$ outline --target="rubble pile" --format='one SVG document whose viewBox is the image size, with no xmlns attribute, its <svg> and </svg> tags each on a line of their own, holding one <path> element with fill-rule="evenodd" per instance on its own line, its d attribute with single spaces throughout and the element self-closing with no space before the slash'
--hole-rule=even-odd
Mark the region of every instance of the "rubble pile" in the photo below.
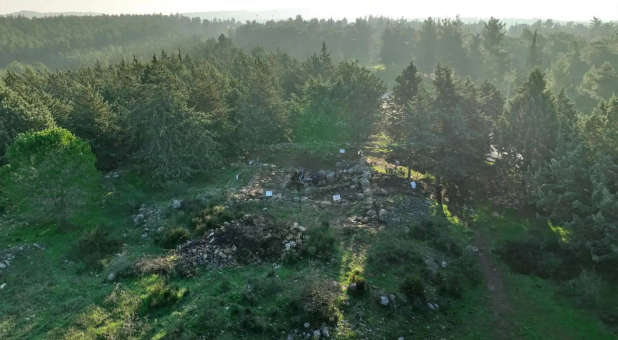
<svg viewBox="0 0 618 340">
<path fill-rule="evenodd" d="M 269 217 L 260 215 L 244 215 L 242 218 L 225 223 L 218 228 L 211 231 L 201 239 L 189 241 L 179 246 L 177 250 L 180 266 L 184 268 L 195 268 L 201 266 L 221 267 L 239 264 L 259 263 L 265 261 L 277 261 L 286 253 L 302 245 L 305 228 L 296 223 L 292 226 L 279 224 Z"/>
</svg>

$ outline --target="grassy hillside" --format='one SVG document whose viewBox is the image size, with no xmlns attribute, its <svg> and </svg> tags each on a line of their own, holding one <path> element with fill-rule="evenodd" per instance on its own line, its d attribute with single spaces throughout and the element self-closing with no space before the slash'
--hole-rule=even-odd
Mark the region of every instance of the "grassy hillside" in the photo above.
<svg viewBox="0 0 618 340">
<path fill-rule="evenodd" d="M 555 296 L 555 283 L 512 272 L 496 258 L 497 270 L 502 272 L 513 315 L 496 315 L 477 260 L 478 253 L 496 248 L 501 239 L 513 237 L 524 225 L 485 215 L 469 226 L 455 218 L 443 218 L 427 194 L 432 179 L 414 174 L 421 185 L 413 192 L 397 172 L 382 170 L 391 166 L 377 155 L 369 161 L 347 154 L 303 152 L 305 175 L 320 179 L 299 189 L 290 178 L 298 170 L 288 149 L 286 155 L 270 152 L 268 163 L 256 160 L 235 165 L 189 184 L 154 190 L 126 171 L 106 175 L 107 198 L 104 205 L 83 216 L 83 224 L 99 228 L 67 230 L 51 226 L 20 225 L 5 219 L 0 230 L 0 259 L 10 259 L 0 273 L 0 338 L 59 339 L 131 338 L 172 339 L 297 339 L 310 337 L 392 339 L 480 339 L 493 339 L 506 333 L 494 333 L 497 318 L 508 317 L 511 334 L 528 339 L 609 339 L 613 336 L 596 317 Z M 493 241 L 484 250 L 474 247 L 475 227 Z M 273 197 L 265 197 L 265 190 L 273 191 Z M 338 193 L 342 201 L 331 200 Z"/>
</svg>

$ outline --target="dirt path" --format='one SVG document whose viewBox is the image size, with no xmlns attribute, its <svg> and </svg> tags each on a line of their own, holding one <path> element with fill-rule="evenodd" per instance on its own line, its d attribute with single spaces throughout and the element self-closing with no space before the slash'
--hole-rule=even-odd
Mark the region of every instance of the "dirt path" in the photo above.
<svg viewBox="0 0 618 340">
<path fill-rule="evenodd" d="M 507 295 L 505 291 L 502 274 L 496 266 L 489 252 L 488 244 L 482 232 L 477 231 L 475 239 L 476 246 L 479 250 L 479 261 L 481 266 L 481 270 L 485 278 L 490 298 L 491 307 L 493 311 L 494 317 L 491 328 L 494 334 L 494 339 L 515 339 L 514 329 L 512 321 L 512 309 Z"/>
</svg>

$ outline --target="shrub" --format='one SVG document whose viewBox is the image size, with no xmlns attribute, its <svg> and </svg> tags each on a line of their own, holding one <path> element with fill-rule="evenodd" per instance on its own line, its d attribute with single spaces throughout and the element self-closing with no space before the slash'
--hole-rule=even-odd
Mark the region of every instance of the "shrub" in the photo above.
<svg viewBox="0 0 618 340">
<path fill-rule="evenodd" d="M 180 227 L 175 227 L 165 232 L 165 233 L 157 242 L 163 247 L 167 249 L 175 248 L 178 245 L 190 239 L 191 236 L 189 231 L 187 229 Z"/>
<path fill-rule="evenodd" d="M 438 289 L 440 293 L 457 299 L 462 297 L 464 289 L 462 283 L 466 278 L 461 276 L 454 273 L 448 273 L 442 277 L 439 284 Z"/>
<path fill-rule="evenodd" d="M 364 278 L 359 270 L 355 270 L 350 277 L 349 281 L 350 283 L 348 287 L 348 294 L 352 295 L 357 296 L 363 295 L 366 291 L 366 283 L 365 278 Z"/>
<path fill-rule="evenodd" d="M 85 233 L 78 241 L 73 251 L 73 257 L 78 260 L 82 261 L 87 267 L 96 270 L 100 270 L 104 264 L 100 261 L 109 255 L 119 251 L 121 248 L 121 242 L 118 240 L 110 237 L 108 232 L 107 232 L 100 227 L 94 229 Z"/>
<path fill-rule="evenodd" d="M 409 302 L 415 305 L 420 306 L 424 306 L 426 301 L 425 288 L 421 280 L 416 277 L 412 276 L 408 276 L 400 285 L 399 290 L 405 295 Z"/>
<path fill-rule="evenodd" d="M 519 273 L 536 275 L 543 278 L 547 278 L 566 279 L 574 277 L 578 272 L 577 266 L 578 261 L 574 253 L 562 248 L 553 242 L 532 239 L 524 241 L 507 241 L 499 251 L 502 258 L 514 271 Z"/>
<path fill-rule="evenodd" d="M 337 287 L 331 281 L 319 278 L 315 278 L 308 281 L 302 288 L 300 299 L 301 305 L 303 310 L 312 321 L 317 324 L 325 322 L 333 323 L 337 321 L 338 317 L 336 302 L 339 292 Z"/>
<path fill-rule="evenodd" d="M 562 290 L 564 294 L 575 298 L 578 304 L 589 307 L 598 307 L 601 301 L 601 294 L 604 283 L 601 277 L 595 273 L 584 270 L 575 278 L 568 281 L 563 285 Z"/>
<path fill-rule="evenodd" d="M 0 189 L 10 211 L 17 216 L 35 223 L 46 223 L 55 222 L 62 226 L 69 223 L 77 211 L 85 205 L 92 203 L 98 190 L 98 182 L 100 175 L 95 168 L 95 158 L 88 144 L 76 137 L 67 130 L 60 128 L 52 128 L 37 132 L 31 132 L 20 134 L 7 150 L 6 159 L 9 163 L 0 172 Z"/>
<path fill-rule="evenodd" d="M 242 298 L 244 303 L 252 306 L 257 305 L 260 299 L 265 297 L 274 296 L 278 292 L 283 291 L 283 286 L 279 278 L 272 277 L 268 277 L 266 278 L 256 279 L 252 279 L 248 281 L 242 294 Z"/>
<path fill-rule="evenodd" d="M 321 260 L 326 260 L 331 258 L 336 251 L 336 239 L 333 231 L 328 222 L 323 222 L 319 227 L 311 228 L 307 231 L 306 238 L 303 244 L 302 251 L 302 255 Z"/>
<path fill-rule="evenodd" d="M 164 280 L 157 280 L 153 285 L 147 288 L 147 293 L 142 298 L 140 309 L 142 313 L 146 313 L 154 309 L 155 309 L 171 305 L 175 303 L 181 299 L 188 293 L 188 289 L 168 285 Z"/>
<path fill-rule="evenodd" d="M 208 230 L 213 229 L 221 225 L 225 222 L 233 220 L 238 216 L 231 212 L 223 206 L 219 205 L 215 205 L 207 208 L 201 211 L 193 220 L 196 232 L 200 233 Z"/>
</svg>

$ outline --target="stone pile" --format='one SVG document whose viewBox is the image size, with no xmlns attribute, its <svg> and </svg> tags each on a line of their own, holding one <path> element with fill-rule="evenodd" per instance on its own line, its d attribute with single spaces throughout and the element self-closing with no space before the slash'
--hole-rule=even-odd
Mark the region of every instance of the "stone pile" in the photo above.
<svg viewBox="0 0 618 340">
<path fill-rule="evenodd" d="M 303 241 L 305 228 L 296 223 L 292 226 L 279 224 L 268 217 L 260 215 L 246 215 L 239 219 L 228 222 L 217 228 L 206 233 L 203 238 L 186 242 L 177 248 L 180 266 L 187 268 L 203 266 L 222 267 L 240 264 L 258 263 L 270 260 L 278 260 L 288 252 L 300 247 Z"/>
</svg>

